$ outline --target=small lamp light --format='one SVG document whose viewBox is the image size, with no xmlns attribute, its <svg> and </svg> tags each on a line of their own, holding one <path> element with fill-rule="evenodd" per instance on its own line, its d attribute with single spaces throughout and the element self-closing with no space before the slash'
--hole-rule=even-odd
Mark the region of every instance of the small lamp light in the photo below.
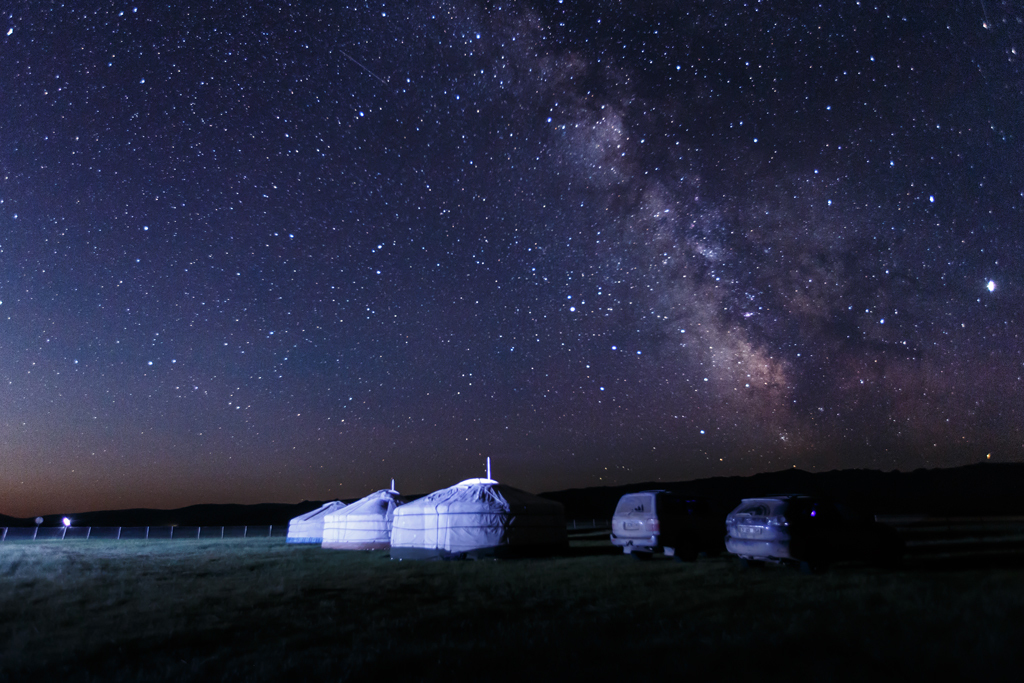
<svg viewBox="0 0 1024 683">
<path fill-rule="evenodd" d="M 64 517 L 62 520 L 63 524 L 65 527 L 69 527 L 71 525 L 71 521 L 68 517 Z"/>
</svg>

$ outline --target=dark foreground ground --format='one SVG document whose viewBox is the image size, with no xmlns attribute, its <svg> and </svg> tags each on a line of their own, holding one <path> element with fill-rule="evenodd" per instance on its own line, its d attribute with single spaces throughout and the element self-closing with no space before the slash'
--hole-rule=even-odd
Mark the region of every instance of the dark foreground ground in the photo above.
<svg viewBox="0 0 1024 683">
<path fill-rule="evenodd" d="M 611 552 L 606 540 L 575 540 L 570 557 L 511 561 L 395 562 L 384 552 L 356 553 L 287 546 L 278 539 L 240 541 L 7 543 L 0 546 L 0 681 L 367 680 L 600 680 L 662 676 L 688 680 L 821 681 L 958 679 L 1019 681 L 1024 656 L 1024 563 L 1016 558 L 915 562 L 894 571 L 840 564 L 824 574 L 808 576 L 778 567 L 742 571 L 730 558 L 703 558 L 689 565 L 660 558 L 645 563 Z"/>
</svg>

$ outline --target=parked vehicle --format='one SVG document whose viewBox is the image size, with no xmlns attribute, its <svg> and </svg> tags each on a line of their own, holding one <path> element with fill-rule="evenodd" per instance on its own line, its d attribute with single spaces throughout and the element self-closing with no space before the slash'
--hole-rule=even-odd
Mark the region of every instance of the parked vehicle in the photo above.
<svg viewBox="0 0 1024 683">
<path fill-rule="evenodd" d="M 804 495 L 783 495 L 746 499 L 726 517 L 725 549 L 745 562 L 768 562 L 797 564 L 805 571 L 820 571 L 836 560 L 861 560 L 883 564 L 897 561 L 903 555 L 903 545 L 893 529 L 868 519 L 860 519 L 852 515 L 843 515 L 838 508 L 826 500 Z"/>
<path fill-rule="evenodd" d="M 712 515 L 706 502 L 662 490 L 652 490 L 623 495 L 618 502 L 612 520 L 611 544 L 624 548 L 624 553 L 633 555 L 641 559 L 646 559 L 658 552 L 686 561 L 694 560 L 700 552 L 718 553 L 722 550 L 721 531 L 721 517 L 716 518 Z"/>
</svg>

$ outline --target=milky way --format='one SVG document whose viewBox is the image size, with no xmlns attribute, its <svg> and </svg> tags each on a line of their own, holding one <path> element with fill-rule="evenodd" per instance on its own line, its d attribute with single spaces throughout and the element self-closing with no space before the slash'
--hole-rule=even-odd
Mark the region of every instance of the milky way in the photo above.
<svg viewBox="0 0 1024 683">
<path fill-rule="evenodd" d="M 0 54 L 0 512 L 23 515 L 117 507 L 352 498 L 396 480 L 405 492 L 425 492 L 480 473 L 488 455 L 500 480 L 531 490 L 741 474 L 792 467 L 908 469 L 1023 457 L 1024 413 L 1021 282 L 1024 239 L 1024 12 L 1013 3 L 932 5 L 698 2 L 390 3 L 185 2 L 167 6 L 26 0 L 2 15 Z"/>
</svg>

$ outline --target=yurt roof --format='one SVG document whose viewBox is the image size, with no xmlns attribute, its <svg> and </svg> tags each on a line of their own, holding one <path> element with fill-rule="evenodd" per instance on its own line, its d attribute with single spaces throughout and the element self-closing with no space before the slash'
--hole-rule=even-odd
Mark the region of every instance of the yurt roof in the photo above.
<svg viewBox="0 0 1024 683">
<path fill-rule="evenodd" d="M 302 515 L 293 518 L 290 522 L 302 522 L 313 521 L 320 517 L 347 506 L 340 501 L 336 500 L 324 504 L 318 508 Z"/>
<path fill-rule="evenodd" d="M 476 478 L 462 481 L 445 489 L 441 489 L 405 505 L 405 514 L 411 514 L 415 508 L 433 508 L 439 513 L 448 512 L 473 511 L 487 509 L 496 512 L 516 512 L 528 509 L 535 510 L 546 508 L 562 510 L 561 504 L 486 478 Z"/>
<path fill-rule="evenodd" d="M 401 499 L 399 492 L 393 489 L 382 489 L 352 503 L 342 509 L 331 510 L 327 516 L 342 515 L 352 515 L 370 512 L 370 508 L 384 499 L 390 499 L 400 503 Z"/>
</svg>

